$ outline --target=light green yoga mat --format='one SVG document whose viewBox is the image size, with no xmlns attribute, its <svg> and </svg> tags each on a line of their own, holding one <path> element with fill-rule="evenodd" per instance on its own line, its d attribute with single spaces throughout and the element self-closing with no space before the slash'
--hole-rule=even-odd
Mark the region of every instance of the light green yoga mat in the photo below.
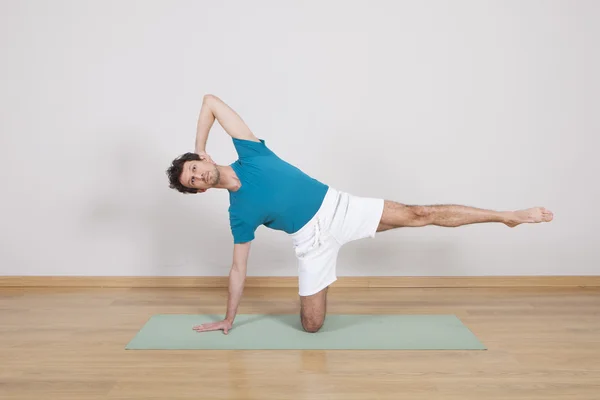
<svg viewBox="0 0 600 400">
<path fill-rule="evenodd" d="M 196 332 L 192 328 L 203 323 L 223 320 L 223 315 L 189 315 L 164 314 L 153 316 L 130 342 L 126 349 L 278 349 L 364 349 L 369 350 L 390 349 L 439 350 L 486 350 L 484 346 L 455 315 L 327 315 L 324 325 L 317 333 L 306 333 L 302 328 L 298 314 L 245 314 L 237 315 L 232 329 L 225 336 L 222 331 Z"/>
</svg>

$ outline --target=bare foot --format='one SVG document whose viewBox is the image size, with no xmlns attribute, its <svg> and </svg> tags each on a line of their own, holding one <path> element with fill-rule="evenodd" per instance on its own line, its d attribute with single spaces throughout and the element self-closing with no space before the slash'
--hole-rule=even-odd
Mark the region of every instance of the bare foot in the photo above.
<svg viewBox="0 0 600 400">
<path fill-rule="evenodd" d="M 533 223 L 548 222 L 552 221 L 553 217 L 553 213 L 543 207 L 537 207 L 533 208 L 511 212 L 507 213 L 507 222 L 503 222 L 510 227 L 515 227 L 522 223 Z"/>
</svg>

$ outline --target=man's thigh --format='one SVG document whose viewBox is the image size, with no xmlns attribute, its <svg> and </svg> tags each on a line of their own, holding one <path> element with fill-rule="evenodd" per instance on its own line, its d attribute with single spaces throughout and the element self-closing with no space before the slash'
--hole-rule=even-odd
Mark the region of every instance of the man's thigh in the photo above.
<svg viewBox="0 0 600 400">
<path fill-rule="evenodd" d="M 300 296 L 301 306 L 301 311 L 300 313 L 302 325 L 305 330 L 312 333 L 317 332 L 322 326 L 324 322 L 326 314 L 327 292 L 329 287 L 326 287 L 315 294 L 308 296 Z"/>
<path fill-rule="evenodd" d="M 362 197 L 342 192 L 339 204 L 333 218 L 332 231 L 340 244 L 343 245 L 349 242 L 369 237 L 374 237 L 379 230 L 384 207 L 384 199 L 371 197 Z"/>
</svg>

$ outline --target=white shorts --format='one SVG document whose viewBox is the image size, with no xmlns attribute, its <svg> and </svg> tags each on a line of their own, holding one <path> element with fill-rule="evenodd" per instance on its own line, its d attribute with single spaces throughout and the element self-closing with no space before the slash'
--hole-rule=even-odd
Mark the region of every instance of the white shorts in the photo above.
<svg viewBox="0 0 600 400">
<path fill-rule="evenodd" d="M 337 280 L 336 269 L 337 256 L 341 247 L 348 242 L 368 237 L 374 237 L 383 212 L 384 199 L 360 197 L 329 187 L 322 204 L 312 219 L 296 232 L 291 235 L 295 253 L 298 260 L 299 296 L 307 296 L 317 293 Z"/>
</svg>

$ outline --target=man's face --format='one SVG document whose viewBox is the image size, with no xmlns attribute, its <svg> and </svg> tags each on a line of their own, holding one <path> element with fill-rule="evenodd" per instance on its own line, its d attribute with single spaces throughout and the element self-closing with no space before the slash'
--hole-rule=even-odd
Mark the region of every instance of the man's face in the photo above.
<svg viewBox="0 0 600 400">
<path fill-rule="evenodd" d="M 220 179 L 220 173 L 216 165 L 207 161 L 186 161 L 184 164 L 182 173 L 180 177 L 180 181 L 183 186 L 190 188 L 198 189 L 198 192 L 204 192 L 218 183 Z"/>
</svg>

